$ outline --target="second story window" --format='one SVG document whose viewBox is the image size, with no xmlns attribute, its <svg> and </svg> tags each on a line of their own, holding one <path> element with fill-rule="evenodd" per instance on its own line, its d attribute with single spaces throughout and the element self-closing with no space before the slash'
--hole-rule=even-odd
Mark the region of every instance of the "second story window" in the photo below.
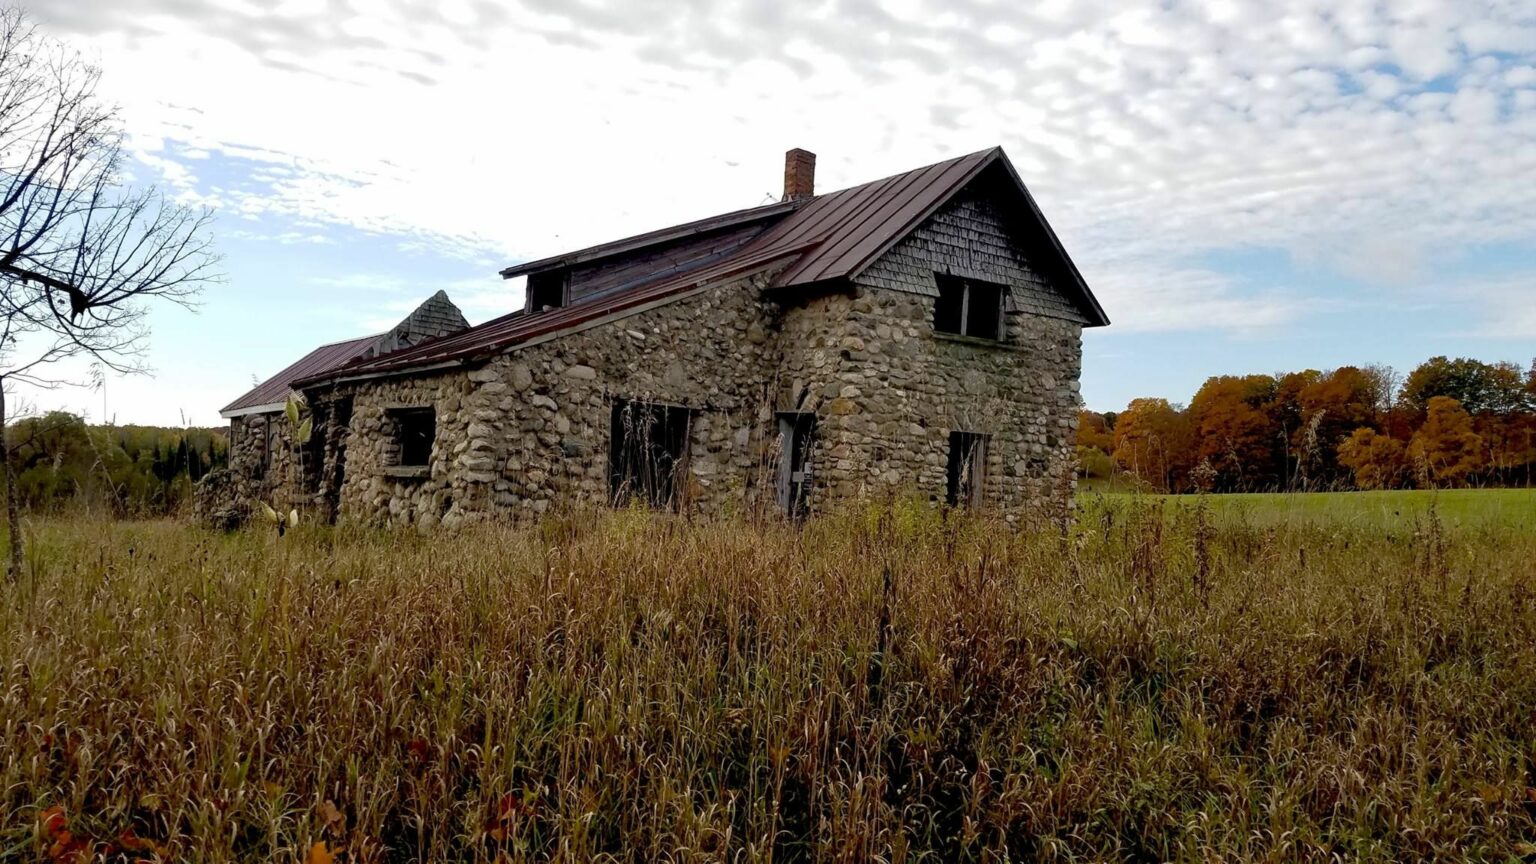
<svg viewBox="0 0 1536 864">
<path fill-rule="evenodd" d="M 527 313 L 536 313 L 550 309 L 560 308 L 566 305 L 566 292 L 568 284 L 568 269 L 557 269 L 529 274 L 527 278 L 526 290 L 527 296 Z"/>
<path fill-rule="evenodd" d="M 995 340 L 1002 340 L 1003 306 L 1007 289 L 1005 285 L 943 274 L 935 274 L 939 295 L 935 305 L 934 327 L 937 332 Z"/>
</svg>

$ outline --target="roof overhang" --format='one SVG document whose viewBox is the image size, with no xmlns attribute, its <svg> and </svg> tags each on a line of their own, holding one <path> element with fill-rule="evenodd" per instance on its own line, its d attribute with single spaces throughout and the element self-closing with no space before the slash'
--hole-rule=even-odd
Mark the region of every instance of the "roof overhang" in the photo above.
<svg viewBox="0 0 1536 864">
<path fill-rule="evenodd" d="M 276 413 L 285 410 L 285 403 L 281 402 L 234 408 L 226 408 L 220 412 L 220 416 L 226 419 L 232 419 L 253 414 Z"/>
</svg>

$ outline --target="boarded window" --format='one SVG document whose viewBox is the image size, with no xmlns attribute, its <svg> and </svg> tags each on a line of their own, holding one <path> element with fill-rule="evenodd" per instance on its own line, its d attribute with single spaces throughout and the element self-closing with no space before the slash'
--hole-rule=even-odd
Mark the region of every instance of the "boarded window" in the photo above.
<svg viewBox="0 0 1536 864">
<path fill-rule="evenodd" d="M 787 412 L 779 415 L 780 457 L 778 480 L 778 496 L 779 504 L 786 514 L 793 518 L 798 518 L 806 514 L 808 495 L 810 487 L 810 455 L 815 425 L 815 414 L 807 412 Z"/>
<path fill-rule="evenodd" d="M 950 433 L 950 445 L 948 461 L 947 503 L 952 506 L 980 506 L 983 500 L 988 436 L 981 433 L 954 431 Z"/>
<path fill-rule="evenodd" d="M 940 295 L 935 302 L 934 328 L 939 332 L 996 340 L 1002 339 L 1003 310 L 1007 287 L 1001 284 L 957 277 L 944 274 L 934 274 Z"/>
<path fill-rule="evenodd" d="M 388 413 L 392 422 L 394 439 L 397 449 L 397 466 L 429 466 L 435 436 L 436 418 L 434 407 L 392 408 Z"/>
<path fill-rule="evenodd" d="M 565 305 L 569 271 L 563 269 L 530 274 L 527 279 L 526 291 L 528 296 L 527 311 L 532 314 L 548 309 L 560 308 Z"/>
<path fill-rule="evenodd" d="M 677 505 L 678 477 L 685 458 L 690 415 L 685 407 L 616 399 L 612 410 L 609 460 L 611 498 L 617 505 L 637 499 L 654 507 L 667 508 Z"/>
</svg>

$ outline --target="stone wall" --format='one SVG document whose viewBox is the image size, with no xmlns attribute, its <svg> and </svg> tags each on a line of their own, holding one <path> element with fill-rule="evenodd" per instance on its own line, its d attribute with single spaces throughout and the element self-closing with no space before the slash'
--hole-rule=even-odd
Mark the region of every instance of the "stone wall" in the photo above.
<svg viewBox="0 0 1536 864">
<path fill-rule="evenodd" d="M 692 409 L 679 506 L 709 514 L 747 505 L 753 492 L 773 489 L 761 465 L 773 435 L 772 384 L 779 362 L 775 304 L 761 297 L 770 273 L 711 288 L 662 306 L 514 350 L 472 370 L 362 383 L 356 390 L 341 505 L 342 515 L 422 526 L 542 512 L 558 502 L 605 502 L 609 495 L 608 456 L 611 410 L 615 398 L 660 402 Z M 432 405 L 437 411 L 437 432 L 429 470 L 421 477 L 390 476 L 392 439 L 388 410 L 401 405 Z"/>
<path fill-rule="evenodd" d="M 1073 484 L 1073 440 L 1079 402 L 1080 324 L 1013 310 L 1005 315 L 1006 339 L 1001 343 L 933 333 L 933 297 L 861 286 L 849 294 L 830 295 L 787 312 L 785 330 L 801 333 L 797 348 L 786 341 L 785 369 L 798 373 L 791 387 L 807 393 L 807 405 L 818 413 L 818 433 L 813 465 L 818 498 L 917 495 L 938 502 L 945 500 L 951 431 L 977 432 L 989 436 L 983 504 L 1014 517 L 1036 506 L 1059 506 Z"/>
<path fill-rule="evenodd" d="M 291 432 L 285 416 L 281 413 L 256 413 L 231 418 L 229 469 L 233 477 L 233 487 L 241 497 L 251 500 L 295 506 L 300 489 L 294 468 Z M 262 450 L 267 452 L 264 462 Z"/>
<path fill-rule="evenodd" d="M 797 402 L 818 413 L 818 433 L 812 468 L 817 483 L 813 499 L 915 494 L 933 501 L 946 500 L 951 430 L 989 435 L 983 504 L 1014 516 L 1034 507 L 1058 508 L 1075 483 L 1073 442 L 1079 404 L 1082 311 L 1034 268 L 1003 223 L 1001 205 L 984 192 L 959 195 L 869 267 L 848 290 L 812 298 L 784 312 L 781 405 Z M 1001 342 L 935 333 L 936 271 L 1009 285 Z"/>
</svg>

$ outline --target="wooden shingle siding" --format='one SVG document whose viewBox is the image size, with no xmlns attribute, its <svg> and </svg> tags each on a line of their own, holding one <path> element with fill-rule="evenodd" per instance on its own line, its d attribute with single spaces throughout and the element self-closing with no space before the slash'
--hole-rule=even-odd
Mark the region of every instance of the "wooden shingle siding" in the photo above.
<svg viewBox="0 0 1536 864">
<path fill-rule="evenodd" d="M 617 294 L 646 283 L 698 269 L 736 253 L 766 229 L 762 222 L 711 232 L 661 246 L 637 251 L 626 257 L 610 258 L 587 265 L 572 267 L 568 303 L 575 304 Z"/>
<path fill-rule="evenodd" d="M 469 324 L 460 311 L 449 299 L 444 291 L 439 290 L 388 333 L 382 334 L 365 355 L 370 357 L 382 355 L 467 329 Z"/>
<path fill-rule="evenodd" d="M 1008 312 L 1024 312 L 1085 324 L 1088 320 L 1078 307 L 1031 264 L 1030 256 L 1012 240 L 995 196 L 976 184 L 938 211 L 855 279 L 857 284 L 933 297 L 938 296 L 935 272 L 1009 285 Z"/>
</svg>

